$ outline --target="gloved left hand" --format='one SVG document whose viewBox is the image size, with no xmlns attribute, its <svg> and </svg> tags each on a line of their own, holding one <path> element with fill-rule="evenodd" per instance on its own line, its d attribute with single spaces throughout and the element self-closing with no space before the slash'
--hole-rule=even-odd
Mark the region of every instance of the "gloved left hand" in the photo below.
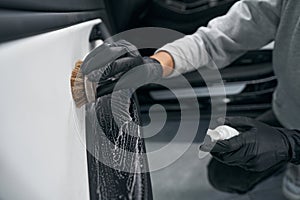
<svg viewBox="0 0 300 200">
<path fill-rule="evenodd" d="M 278 164 L 286 163 L 290 161 L 294 163 L 299 163 L 300 159 L 299 154 L 300 134 L 299 131 L 273 127 L 253 119 L 245 117 L 230 117 L 225 119 L 225 124 L 234 128 L 240 132 L 240 135 L 227 140 L 217 142 L 211 152 L 212 155 L 218 160 L 228 165 L 238 166 L 247 170 L 260 172 L 268 169 Z"/>
<path fill-rule="evenodd" d="M 99 66 L 99 69 L 93 71 L 87 75 L 88 79 L 92 81 L 98 82 L 97 92 L 96 97 L 100 97 L 104 95 L 109 94 L 113 92 L 113 90 L 129 89 L 131 88 L 135 89 L 146 84 L 151 83 L 155 83 L 162 79 L 163 73 L 163 69 L 161 65 L 157 60 L 147 57 L 141 57 L 136 47 L 130 43 L 124 40 L 121 40 L 112 44 L 108 45 L 112 50 L 116 48 L 120 48 L 126 52 L 123 56 L 113 61 L 109 64 L 105 66 Z M 117 88 L 114 87 L 117 85 Z"/>
</svg>

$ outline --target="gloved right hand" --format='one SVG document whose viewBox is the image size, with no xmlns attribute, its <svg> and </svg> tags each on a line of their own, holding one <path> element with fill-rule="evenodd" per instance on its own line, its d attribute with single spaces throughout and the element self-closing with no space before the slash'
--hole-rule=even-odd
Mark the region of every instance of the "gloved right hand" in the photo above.
<svg viewBox="0 0 300 200">
<path fill-rule="evenodd" d="M 124 40 L 119 41 L 109 45 L 109 48 L 116 49 L 116 47 L 127 51 L 124 55 L 108 64 L 104 66 L 100 66 L 95 70 L 94 70 L 86 75 L 90 81 L 98 82 L 97 92 L 96 97 L 100 97 L 104 95 L 112 93 L 114 89 L 118 90 L 131 88 L 135 89 L 146 84 L 151 83 L 155 83 L 161 80 L 163 75 L 163 69 L 160 63 L 156 60 L 152 58 L 146 57 L 141 57 L 136 47 L 130 43 Z M 117 88 L 114 87 L 117 85 Z"/>
<path fill-rule="evenodd" d="M 241 134 L 228 140 L 218 141 L 210 153 L 218 160 L 228 165 L 237 166 L 247 170 L 260 172 L 268 169 L 278 164 L 290 162 L 297 164 L 300 163 L 300 132 L 296 130 L 291 130 L 273 127 L 253 119 L 245 117 L 229 117 L 225 119 L 225 124 L 238 130 Z"/>
</svg>

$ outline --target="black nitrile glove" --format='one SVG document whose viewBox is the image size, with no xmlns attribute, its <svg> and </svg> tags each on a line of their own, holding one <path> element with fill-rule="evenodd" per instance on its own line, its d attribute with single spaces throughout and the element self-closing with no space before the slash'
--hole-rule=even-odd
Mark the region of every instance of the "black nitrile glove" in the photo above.
<svg viewBox="0 0 300 200">
<path fill-rule="evenodd" d="M 218 160 L 228 165 L 237 166 L 247 170 L 260 172 L 268 169 L 278 164 L 286 163 L 288 162 L 299 163 L 300 159 L 300 132 L 295 130 L 290 130 L 282 128 L 275 128 L 251 118 L 243 117 L 229 117 L 225 119 L 225 124 L 234 128 L 240 132 L 240 135 L 227 140 L 217 142 L 211 152 L 212 155 Z"/>
<path fill-rule="evenodd" d="M 135 89 L 141 86 L 151 83 L 155 83 L 162 79 L 162 67 L 159 62 L 154 59 L 147 57 L 141 58 L 143 57 L 136 57 L 132 58 L 130 57 L 128 58 L 122 58 L 115 61 L 111 65 L 107 66 L 105 76 L 102 76 L 99 82 L 97 89 L 97 97 L 100 97 L 104 95 L 112 93 L 114 89 L 117 90 L 124 89 L 128 89 L 132 88 Z M 118 84 L 116 88 L 114 87 Z"/>
<path fill-rule="evenodd" d="M 115 49 L 116 47 L 121 49 L 126 52 L 126 53 L 117 59 L 114 60 L 110 63 L 104 66 L 99 66 L 99 69 L 90 72 L 87 76 L 90 81 L 98 82 L 97 92 L 96 97 L 100 97 L 104 95 L 112 93 L 114 89 L 116 90 L 133 88 L 134 89 L 149 83 L 155 83 L 162 79 L 163 73 L 162 67 L 158 61 L 154 59 L 147 57 L 141 57 L 136 47 L 130 43 L 124 40 L 119 41 L 109 45 L 109 48 Z M 115 87 L 117 83 L 117 89 Z"/>
</svg>

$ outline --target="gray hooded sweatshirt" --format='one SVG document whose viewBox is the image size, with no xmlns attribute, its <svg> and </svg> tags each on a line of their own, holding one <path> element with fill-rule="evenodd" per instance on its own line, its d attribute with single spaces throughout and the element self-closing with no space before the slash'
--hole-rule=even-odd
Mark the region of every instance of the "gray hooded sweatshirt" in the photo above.
<svg viewBox="0 0 300 200">
<path fill-rule="evenodd" d="M 273 55 L 273 65 L 275 73 L 278 79 L 278 86 L 274 94 L 273 103 L 273 109 L 278 119 L 286 128 L 293 129 L 300 129 L 300 28 L 300 0 L 241 0 L 234 5 L 226 15 L 216 18 L 209 22 L 208 27 L 200 27 L 193 35 L 188 35 L 180 39 L 166 45 L 157 51 L 168 51 L 172 56 L 175 63 L 175 72 L 170 76 L 174 76 L 178 73 L 184 73 L 204 66 L 215 69 L 225 67 L 247 51 L 258 49 L 275 40 Z M 211 63 L 211 58 L 214 64 Z"/>
</svg>

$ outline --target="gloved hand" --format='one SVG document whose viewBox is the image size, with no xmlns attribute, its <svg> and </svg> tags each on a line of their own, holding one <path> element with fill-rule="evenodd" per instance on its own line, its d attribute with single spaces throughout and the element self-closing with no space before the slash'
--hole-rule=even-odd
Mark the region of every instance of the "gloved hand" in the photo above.
<svg viewBox="0 0 300 200">
<path fill-rule="evenodd" d="M 100 97 L 104 95 L 112 93 L 115 88 L 116 84 L 118 84 L 117 90 L 123 89 L 136 88 L 144 85 L 150 83 L 157 82 L 161 79 L 163 75 L 163 71 L 162 67 L 158 61 L 154 59 L 147 57 L 141 57 L 136 47 L 130 43 L 124 40 L 119 41 L 109 45 L 109 47 L 113 49 L 118 48 L 124 49 L 127 51 L 123 56 L 104 66 L 99 66 L 99 69 L 90 72 L 87 76 L 90 81 L 98 82 L 97 92 L 96 97 Z"/>
<path fill-rule="evenodd" d="M 268 169 L 280 163 L 280 164 L 289 162 L 295 163 L 299 163 L 300 159 L 299 153 L 300 147 L 300 132 L 296 130 L 288 130 L 288 129 L 272 127 L 266 124 L 250 118 L 244 117 L 229 117 L 225 119 L 225 124 L 234 128 L 240 132 L 240 135 L 227 140 L 217 142 L 211 152 L 212 155 L 218 160 L 228 165 L 237 166 L 247 170 L 260 172 Z"/>
</svg>

